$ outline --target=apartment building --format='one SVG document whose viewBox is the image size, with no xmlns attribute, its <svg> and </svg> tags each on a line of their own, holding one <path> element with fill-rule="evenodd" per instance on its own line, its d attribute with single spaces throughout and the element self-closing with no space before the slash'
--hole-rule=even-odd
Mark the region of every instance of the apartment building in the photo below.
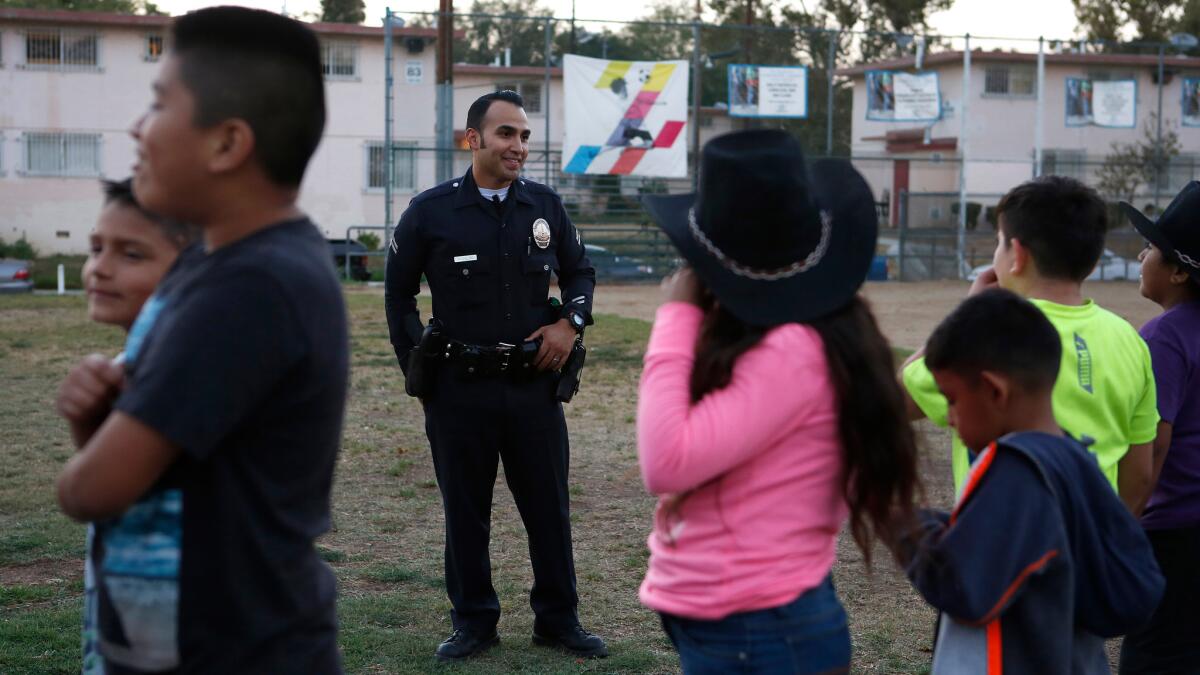
<svg viewBox="0 0 1200 675">
<path fill-rule="evenodd" d="M 1003 192 L 1034 175 L 1039 102 L 1037 96 L 1037 54 L 1006 51 L 972 51 L 968 92 L 964 101 L 964 59 L 961 50 L 928 55 L 918 72 L 913 57 L 869 63 L 838 71 L 853 81 L 852 150 L 854 160 L 880 196 L 886 191 L 894 202 L 903 189 L 912 193 L 958 193 L 959 165 L 965 155 L 966 191 L 975 202 L 994 203 Z M 1095 186 L 1096 173 L 1116 143 L 1123 144 L 1141 140 L 1147 123 L 1156 130 L 1154 118 L 1159 108 L 1158 55 L 1049 53 L 1045 57 L 1042 109 L 1042 173 L 1074 176 Z M 1157 190 L 1163 204 L 1187 182 L 1200 176 L 1200 127 L 1188 126 L 1183 116 L 1184 80 L 1200 76 L 1200 59 L 1168 55 L 1163 61 L 1162 112 L 1163 128 L 1177 134 L 1182 148 Z M 868 74 L 879 71 L 937 73 L 942 115 L 936 120 L 918 122 L 871 120 Z M 1135 112 L 1133 123 L 1121 129 L 1081 123 L 1074 117 L 1079 83 L 1112 82 L 1133 81 Z M 938 217 L 952 225 L 956 215 L 946 212 Z M 1142 186 L 1146 198 L 1153 200 L 1153 186 Z M 900 215 L 893 202 L 892 221 Z"/>
<path fill-rule="evenodd" d="M 0 238 L 10 241 L 24 236 L 42 252 L 82 253 L 101 201 L 99 178 L 119 179 L 129 175 L 136 147 L 127 130 L 150 103 L 152 79 L 167 48 L 170 17 L 0 8 Z M 300 204 L 332 238 L 343 237 L 350 226 L 384 224 L 387 168 L 384 146 L 385 84 L 385 49 L 383 28 L 356 25 L 312 23 L 321 41 L 327 92 L 328 119 L 325 134 L 305 176 Z M 393 84 L 395 157 L 393 178 L 395 218 L 413 195 L 436 184 L 434 29 L 405 27 L 393 29 Z M 477 96 L 501 88 L 514 88 L 524 95 L 532 129 L 531 150 L 526 172 L 536 180 L 560 181 L 558 153 L 564 133 L 561 68 L 551 69 L 549 87 L 542 67 L 455 64 L 454 69 L 454 115 L 462 148 L 467 108 Z M 704 108 L 701 112 L 702 139 L 732 128 L 724 109 Z M 455 170 L 465 170 L 470 156 L 463 151 L 455 157 Z"/>
</svg>

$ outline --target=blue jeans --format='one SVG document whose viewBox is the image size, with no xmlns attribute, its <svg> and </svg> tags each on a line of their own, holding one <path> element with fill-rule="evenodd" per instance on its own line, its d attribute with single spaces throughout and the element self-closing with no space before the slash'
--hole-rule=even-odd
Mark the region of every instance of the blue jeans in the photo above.
<svg viewBox="0 0 1200 675">
<path fill-rule="evenodd" d="M 789 604 L 778 607 L 735 614 L 715 621 L 697 620 L 662 614 L 664 628 L 679 654 L 683 672 L 687 675 L 703 675 L 711 673 L 841 673 L 849 671 L 851 645 L 846 614 L 835 593 L 831 579 L 827 577 L 820 585 L 806 592 Z"/>
</svg>

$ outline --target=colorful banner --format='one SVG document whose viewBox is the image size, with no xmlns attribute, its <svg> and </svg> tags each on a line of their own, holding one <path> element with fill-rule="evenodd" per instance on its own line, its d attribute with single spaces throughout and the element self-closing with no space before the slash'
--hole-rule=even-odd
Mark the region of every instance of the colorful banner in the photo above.
<svg viewBox="0 0 1200 675">
<path fill-rule="evenodd" d="M 748 64 L 730 64 L 728 68 L 728 97 L 729 115 L 736 117 L 796 118 L 807 118 L 807 92 L 808 68 L 803 66 L 764 66 Z"/>
<path fill-rule="evenodd" d="M 867 120 L 883 121 L 927 122 L 939 120 L 942 115 L 938 73 L 909 73 L 893 71 L 868 71 L 866 75 L 867 91 Z"/>
<path fill-rule="evenodd" d="M 565 137 L 563 152 L 563 172 L 579 174 L 606 174 L 669 177 L 687 177 L 687 145 L 686 141 L 688 66 L 686 61 L 650 62 L 613 61 L 570 55 L 564 55 Z"/>
<path fill-rule="evenodd" d="M 1136 126 L 1137 82 L 1133 80 L 1094 81 L 1085 78 L 1066 78 L 1066 126 L 1094 126 L 1108 128 L 1132 128 Z"/>
<path fill-rule="evenodd" d="M 1200 127 L 1200 78 L 1184 78 L 1182 81 L 1182 125 L 1189 127 Z"/>
</svg>

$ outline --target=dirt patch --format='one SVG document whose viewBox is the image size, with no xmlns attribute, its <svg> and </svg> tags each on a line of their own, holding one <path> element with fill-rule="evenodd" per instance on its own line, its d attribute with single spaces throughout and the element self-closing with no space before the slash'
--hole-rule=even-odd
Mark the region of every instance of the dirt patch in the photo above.
<svg viewBox="0 0 1200 675">
<path fill-rule="evenodd" d="M 947 281 L 922 282 L 875 282 L 865 284 L 864 290 L 883 332 L 895 346 L 910 349 L 918 348 L 941 320 L 963 299 L 969 286 L 965 281 Z M 1159 307 L 1141 296 L 1136 282 L 1090 282 L 1084 285 L 1085 296 L 1093 299 L 1101 306 L 1123 317 L 1137 328 L 1160 311 Z M 594 311 L 650 320 L 661 301 L 658 285 L 629 285 L 625 286 L 600 286 L 595 294 Z"/>
<path fill-rule="evenodd" d="M 11 566 L 0 566 L 0 586 L 26 586 L 46 584 L 56 584 L 81 578 L 83 574 L 83 561 L 70 559 L 43 559 L 30 563 Z"/>
</svg>

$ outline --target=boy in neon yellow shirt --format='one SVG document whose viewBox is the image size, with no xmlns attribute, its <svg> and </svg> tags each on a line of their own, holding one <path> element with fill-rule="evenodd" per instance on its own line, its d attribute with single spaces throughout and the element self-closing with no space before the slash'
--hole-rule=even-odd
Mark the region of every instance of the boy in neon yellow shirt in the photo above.
<svg viewBox="0 0 1200 675">
<path fill-rule="evenodd" d="M 998 285 L 1026 297 L 1047 316 L 1062 339 L 1061 367 L 1052 394 L 1055 417 L 1063 429 L 1089 446 L 1105 476 L 1132 512 L 1138 513 L 1152 485 L 1152 446 L 1158 423 L 1155 388 L 1148 347 L 1129 323 L 1082 296 L 1081 284 L 1098 262 L 1103 247 L 1107 218 L 1104 204 L 1094 191 L 1074 179 L 1052 176 L 1023 183 L 1006 194 L 998 206 L 997 244 L 992 267 L 979 275 L 967 295 Z M 939 426 L 947 426 L 947 402 L 924 363 L 923 350 L 910 357 L 901 372 L 912 420 L 927 417 Z M 956 492 L 960 491 L 973 458 L 956 433 L 953 438 L 952 457 Z"/>
</svg>

